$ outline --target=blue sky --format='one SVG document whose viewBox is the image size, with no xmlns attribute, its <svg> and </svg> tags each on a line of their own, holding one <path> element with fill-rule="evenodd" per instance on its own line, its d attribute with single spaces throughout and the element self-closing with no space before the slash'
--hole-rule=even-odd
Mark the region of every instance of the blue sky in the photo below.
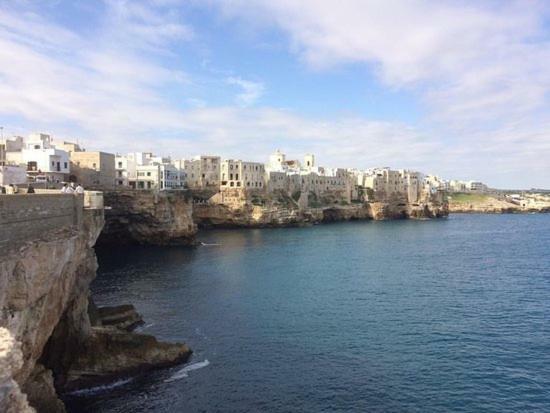
<svg viewBox="0 0 550 413">
<path fill-rule="evenodd" d="M 405 1 L 239 0 L 144 0 L 64 1 L 0 0 L 0 123 L 6 135 L 45 131 L 57 138 L 82 142 L 86 148 L 122 152 L 146 150 L 182 158 L 204 153 L 262 161 L 277 147 L 295 158 L 312 151 L 323 165 L 365 168 L 376 166 L 417 169 L 451 178 L 482 180 L 493 186 L 511 188 L 550 187 L 550 50 L 549 7 L 545 1 L 496 1 L 474 2 L 409 0 Z"/>
</svg>

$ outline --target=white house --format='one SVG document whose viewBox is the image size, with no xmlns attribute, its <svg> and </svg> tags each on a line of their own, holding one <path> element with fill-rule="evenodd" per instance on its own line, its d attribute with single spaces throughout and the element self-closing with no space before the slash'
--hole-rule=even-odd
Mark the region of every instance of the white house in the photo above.
<svg viewBox="0 0 550 413">
<path fill-rule="evenodd" d="M 11 164 L 24 165 L 27 171 L 27 174 L 31 180 L 45 180 L 51 182 L 60 182 L 66 179 L 70 172 L 70 164 L 69 155 L 66 151 L 55 148 L 51 143 L 51 139 L 50 135 L 40 133 L 36 133 L 29 136 L 21 150 L 11 151 L 6 151 L 6 161 Z"/>
</svg>

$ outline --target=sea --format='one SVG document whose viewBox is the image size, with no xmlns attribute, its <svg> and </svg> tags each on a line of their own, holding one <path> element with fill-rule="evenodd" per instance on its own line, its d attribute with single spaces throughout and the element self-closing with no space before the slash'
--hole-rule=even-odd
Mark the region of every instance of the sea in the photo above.
<svg viewBox="0 0 550 413">
<path fill-rule="evenodd" d="M 300 228 L 211 230 L 199 232 L 197 248 L 132 246 L 98 249 L 99 272 L 91 288 L 96 305 L 134 304 L 146 321 L 141 330 L 162 340 L 185 342 L 195 351 L 188 363 L 63 395 L 69 412 L 525 412 L 550 412 L 550 214 L 495 215 L 455 214 L 446 219 L 346 222 Z"/>
</svg>

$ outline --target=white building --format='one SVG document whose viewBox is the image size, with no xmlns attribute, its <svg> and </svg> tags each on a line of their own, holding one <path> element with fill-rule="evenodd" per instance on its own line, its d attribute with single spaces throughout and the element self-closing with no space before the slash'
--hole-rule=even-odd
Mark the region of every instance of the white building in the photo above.
<svg viewBox="0 0 550 413">
<path fill-rule="evenodd" d="M 135 187 L 136 189 L 161 190 L 168 190 L 183 189 L 185 184 L 185 176 L 184 172 L 180 170 L 173 165 L 168 163 L 161 163 L 156 162 L 146 165 L 136 165 L 136 174 Z"/>
<path fill-rule="evenodd" d="M 31 180 L 45 180 L 49 182 L 60 182 L 66 180 L 70 172 L 70 164 L 69 155 L 66 151 L 55 148 L 51 143 L 51 139 L 50 135 L 39 133 L 30 135 L 20 150 L 10 151 L 6 151 L 6 162 L 17 165 L 26 166 L 27 174 Z M 16 148 L 19 146 L 19 139 L 10 145 Z"/>
<path fill-rule="evenodd" d="M 128 187 L 137 188 L 137 166 L 146 166 L 151 164 L 155 161 L 161 163 L 165 158 L 156 157 L 150 152 L 132 152 L 125 155 L 115 155 L 115 183 L 117 187 Z"/>
</svg>

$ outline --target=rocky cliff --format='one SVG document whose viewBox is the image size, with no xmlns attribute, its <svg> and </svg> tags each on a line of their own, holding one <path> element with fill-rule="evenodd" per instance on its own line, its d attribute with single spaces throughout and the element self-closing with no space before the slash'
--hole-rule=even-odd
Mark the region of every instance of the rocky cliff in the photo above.
<svg viewBox="0 0 550 413">
<path fill-rule="evenodd" d="M 29 413 L 35 411 L 28 405 L 27 396 L 21 390 L 19 384 L 13 379 L 17 374 L 23 365 L 23 356 L 20 347 L 20 343 L 16 341 L 8 330 L 0 327 L 0 411 L 7 413 Z"/>
<path fill-rule="evenodd" d="M 511 213 L 517 213 L 524 212 L 520 206 L 515 204 L 486 195 L 474 195 L 458 194 L 461 196 L 451 196 L 449 202 L 449 213 L 490 213 L 494 214 Z"/>
<path fill-rule="evenodd" d="M 448 215 L 447 203 L 430 203 L 416 205 L 377 202 L 361 204 L 328 206 L 313 208 L 300 208 L 296 206 L 259 206 L 248 203 L 237 207 L 221 204 L 205 203 L 194 206 L 193 216 L 197 224 L 202 228 L 215 227 L 268 227 L 295 226 L 326 222 L 357 220 L 412 219 L 420 219 L 444 217 Z"/>
<path fill-rule="evenodd" d="M 161 192 L 128 190 L 119 190 L 104 192 L 104 202 L 107 208 L 105 212 L 105 225 L 97 244 L 142 244 L 165 245 L 194 245 L 197 229 L 192 217 L 193 203 L 190 195 L 185 191 L 165 191 Z"/>
<path fill-rule="evenodd" d="M 25 394 L 30 405 L 40 412 L 64 412 L 64 406 L 57 396 L 58 392 L 132 373 L 185 360 L 190 356 L 190 349 L 184 344 L 161 343 L 151 336 L 131 333 L 112 325 L 103 325 L 100 319 L 91 324 L 88 310 L 89 285 L 96 273 L 97 263 L 93 246 L 103 226 L 103 209 L 86 209 L 76 226 L 68 226 L 60 230 L 51 230 L 13 246 L 7 253 L 0 256 L 0 324 L 11 336 L 0 340 L 0 411 L 25 411 Z M 112 310 L 107 312 L 113 321 Z"/>
</svg>

